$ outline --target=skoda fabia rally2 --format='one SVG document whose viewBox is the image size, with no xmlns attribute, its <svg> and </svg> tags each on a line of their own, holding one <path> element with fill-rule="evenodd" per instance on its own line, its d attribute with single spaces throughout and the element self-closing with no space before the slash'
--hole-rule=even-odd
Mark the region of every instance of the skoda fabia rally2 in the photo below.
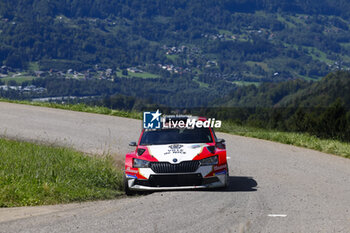
<svg viewBox="0 0 350 233">
<path fill-rule="evenodd" d="M 137 191 L 148 191 L 161 190 L 184 189 L 215 188 L 223 188 L 227 186 L 228 182 L 228 170 L 225 143 L 224 139 L 217 139 L 213 129 L 209 127 L 175 128 L 163 128 L 157 129 L 143 129 L 140 137 L 138 143 L 134 142 L 130 143 L 130 146 L 137 146 L 133 152 L 126 154 L 125 163 L 125 190 L 126 194 L 131 194 Z M 205 118 L 198 118 L 199 121 L 205 121 Z"/>
</svg>

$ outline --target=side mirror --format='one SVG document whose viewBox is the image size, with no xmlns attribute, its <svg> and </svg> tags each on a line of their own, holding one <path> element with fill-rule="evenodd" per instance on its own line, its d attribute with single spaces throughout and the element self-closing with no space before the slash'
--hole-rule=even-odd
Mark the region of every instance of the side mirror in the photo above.
<svg viewBox="0 0 350 233">
<path fill-rule="evenodd" d="M 223 139 L 219 138 L 221 139 L 217 139 L 216 146 L 217 148 L 222 149 L 226 149 L 225 139 Z"/>
<path fill-rule="evenodd" d="M 137 143 L 135 142 L 131 142 L 130 141 L 129 146 L 136 147 L 137 145 Z"/>
</svg>

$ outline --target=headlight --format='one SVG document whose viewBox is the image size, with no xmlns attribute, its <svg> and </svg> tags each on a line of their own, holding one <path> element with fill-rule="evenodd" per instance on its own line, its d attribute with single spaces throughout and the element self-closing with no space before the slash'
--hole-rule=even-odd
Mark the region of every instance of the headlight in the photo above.
<svg viewBox="0 0 350 233">
<path fill-rule="evenodd" d="M 200 160 L 201 165 L 203 166 L 214 165 L 218 164 L 218 156 L 216 155 L 217 156 L 213 156 Z"/>
<path fill-rule="evenodd" d="M 133 167 L 136 168 L 147 168 L 149 167 L 149 163 L 151 162 L 145 160 L 137 159 L 134 158 L 133 161 Z"/>
</svg>

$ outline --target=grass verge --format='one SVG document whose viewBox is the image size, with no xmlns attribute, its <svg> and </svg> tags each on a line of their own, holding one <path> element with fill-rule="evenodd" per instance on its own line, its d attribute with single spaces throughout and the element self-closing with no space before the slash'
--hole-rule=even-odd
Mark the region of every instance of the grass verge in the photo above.
<svg viewBox="0 0 350 233">
<path fill-rule="evenodd" d="M 336 140 L 326 139 L 322 139 L 312 135 L 306 133 L 284 132 L 277 131 L 250 127 L 244 126 L 239 126 L 236 124 L 228 122 L 223 122 L 223 126 L 219 131 L 231 134 L 256 138 L 268 140 L 301 147 L 312 149 L 323 152 L 340 156 L 347 158 L 350 158 L 350 143 L 347 143 Z"/>
<path fill-rule="evenodd" d="M 228 121 L 224 121 L 222 127 L 217 131 L 238 135 L 262 139 L 288 144 L 311 149 L 348 158 L 350 158 L 350 143 L 342 142 L 337 140 L 323 139 L 304 133 L 282 132 L 245 126 L 240 126 L 234 123 Z M 24 104 L 46 107 L 56 108 L 77 111 L 103 114 L 138 119 L 142 119 L 142 113 L 136 112 L 129 112 L 109 109 L 104 107 L 93 107 L 82 104 L 74 105 L 66 105 L 51 103 L 41 103 L 25 101 L 19 101 L 3 99 L 0 98 L 0 101 L 5 102 Z"/>
<path fill-rule="evenodd" d="M 45 102 L 32 102 L 28 101 L 12 100 L 4 99 L 0 98 L 0 102 L 4 102 L 22 104 L 36 106 L 53 108 L 60 109 L 75 111 L 93 113 L 108 115 L 123 117 L 138 119 L 142 119 L 142 113 L 138 112 L 131 111 L 127 111 L 113 110 L 105 107 L 95 106 L 89 106 L 85 104 L 61 104 Z"/>
<path fill-rule="evenodd" d="M 122 172 L 117 169 L 114 164 L 112 158 L 106 156 L 105 158 L 87 156 L 82 153 L 66 148 L 53 147 L 44 145 L 37 145 L 32 143 L 20 142 L 4 139 L 0 139 L 0 207 L 31 206 L 36 205 L 53 204 L 85 201 L 89 200 L 110 199 L 123 194 Z"/>
</svg>

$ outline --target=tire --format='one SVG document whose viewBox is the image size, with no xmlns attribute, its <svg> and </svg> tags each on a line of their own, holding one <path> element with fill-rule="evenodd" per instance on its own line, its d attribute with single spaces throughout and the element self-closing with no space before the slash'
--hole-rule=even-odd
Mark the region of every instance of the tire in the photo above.
<svg viewBox="0 0 350 233">
<path fill-rule="evenodd" d="M 229 185 L 229 172 L 227 168 L 227 172 L 225 178 L 225 185 L 221 187 L 215 188 L 214 189 L 214 190 L 219 191 L 224 191 L 228 189 Z"/>
<path fill-rule="evenodd" d="M 136 192 L 132 190 L 130 190 L 127 179 L 126 180 L 126 175 L 124 175 L 124 189 L 125 193 L 127 196 L 131 196 L 136 194 Z"/>
<path fill-rule="evenodd" d="M 227 166 L 227 171 L 225 179 L 225 184 L 224 189 L 227 189 L 229 185 L 229 170 Z"/>
</svg>

